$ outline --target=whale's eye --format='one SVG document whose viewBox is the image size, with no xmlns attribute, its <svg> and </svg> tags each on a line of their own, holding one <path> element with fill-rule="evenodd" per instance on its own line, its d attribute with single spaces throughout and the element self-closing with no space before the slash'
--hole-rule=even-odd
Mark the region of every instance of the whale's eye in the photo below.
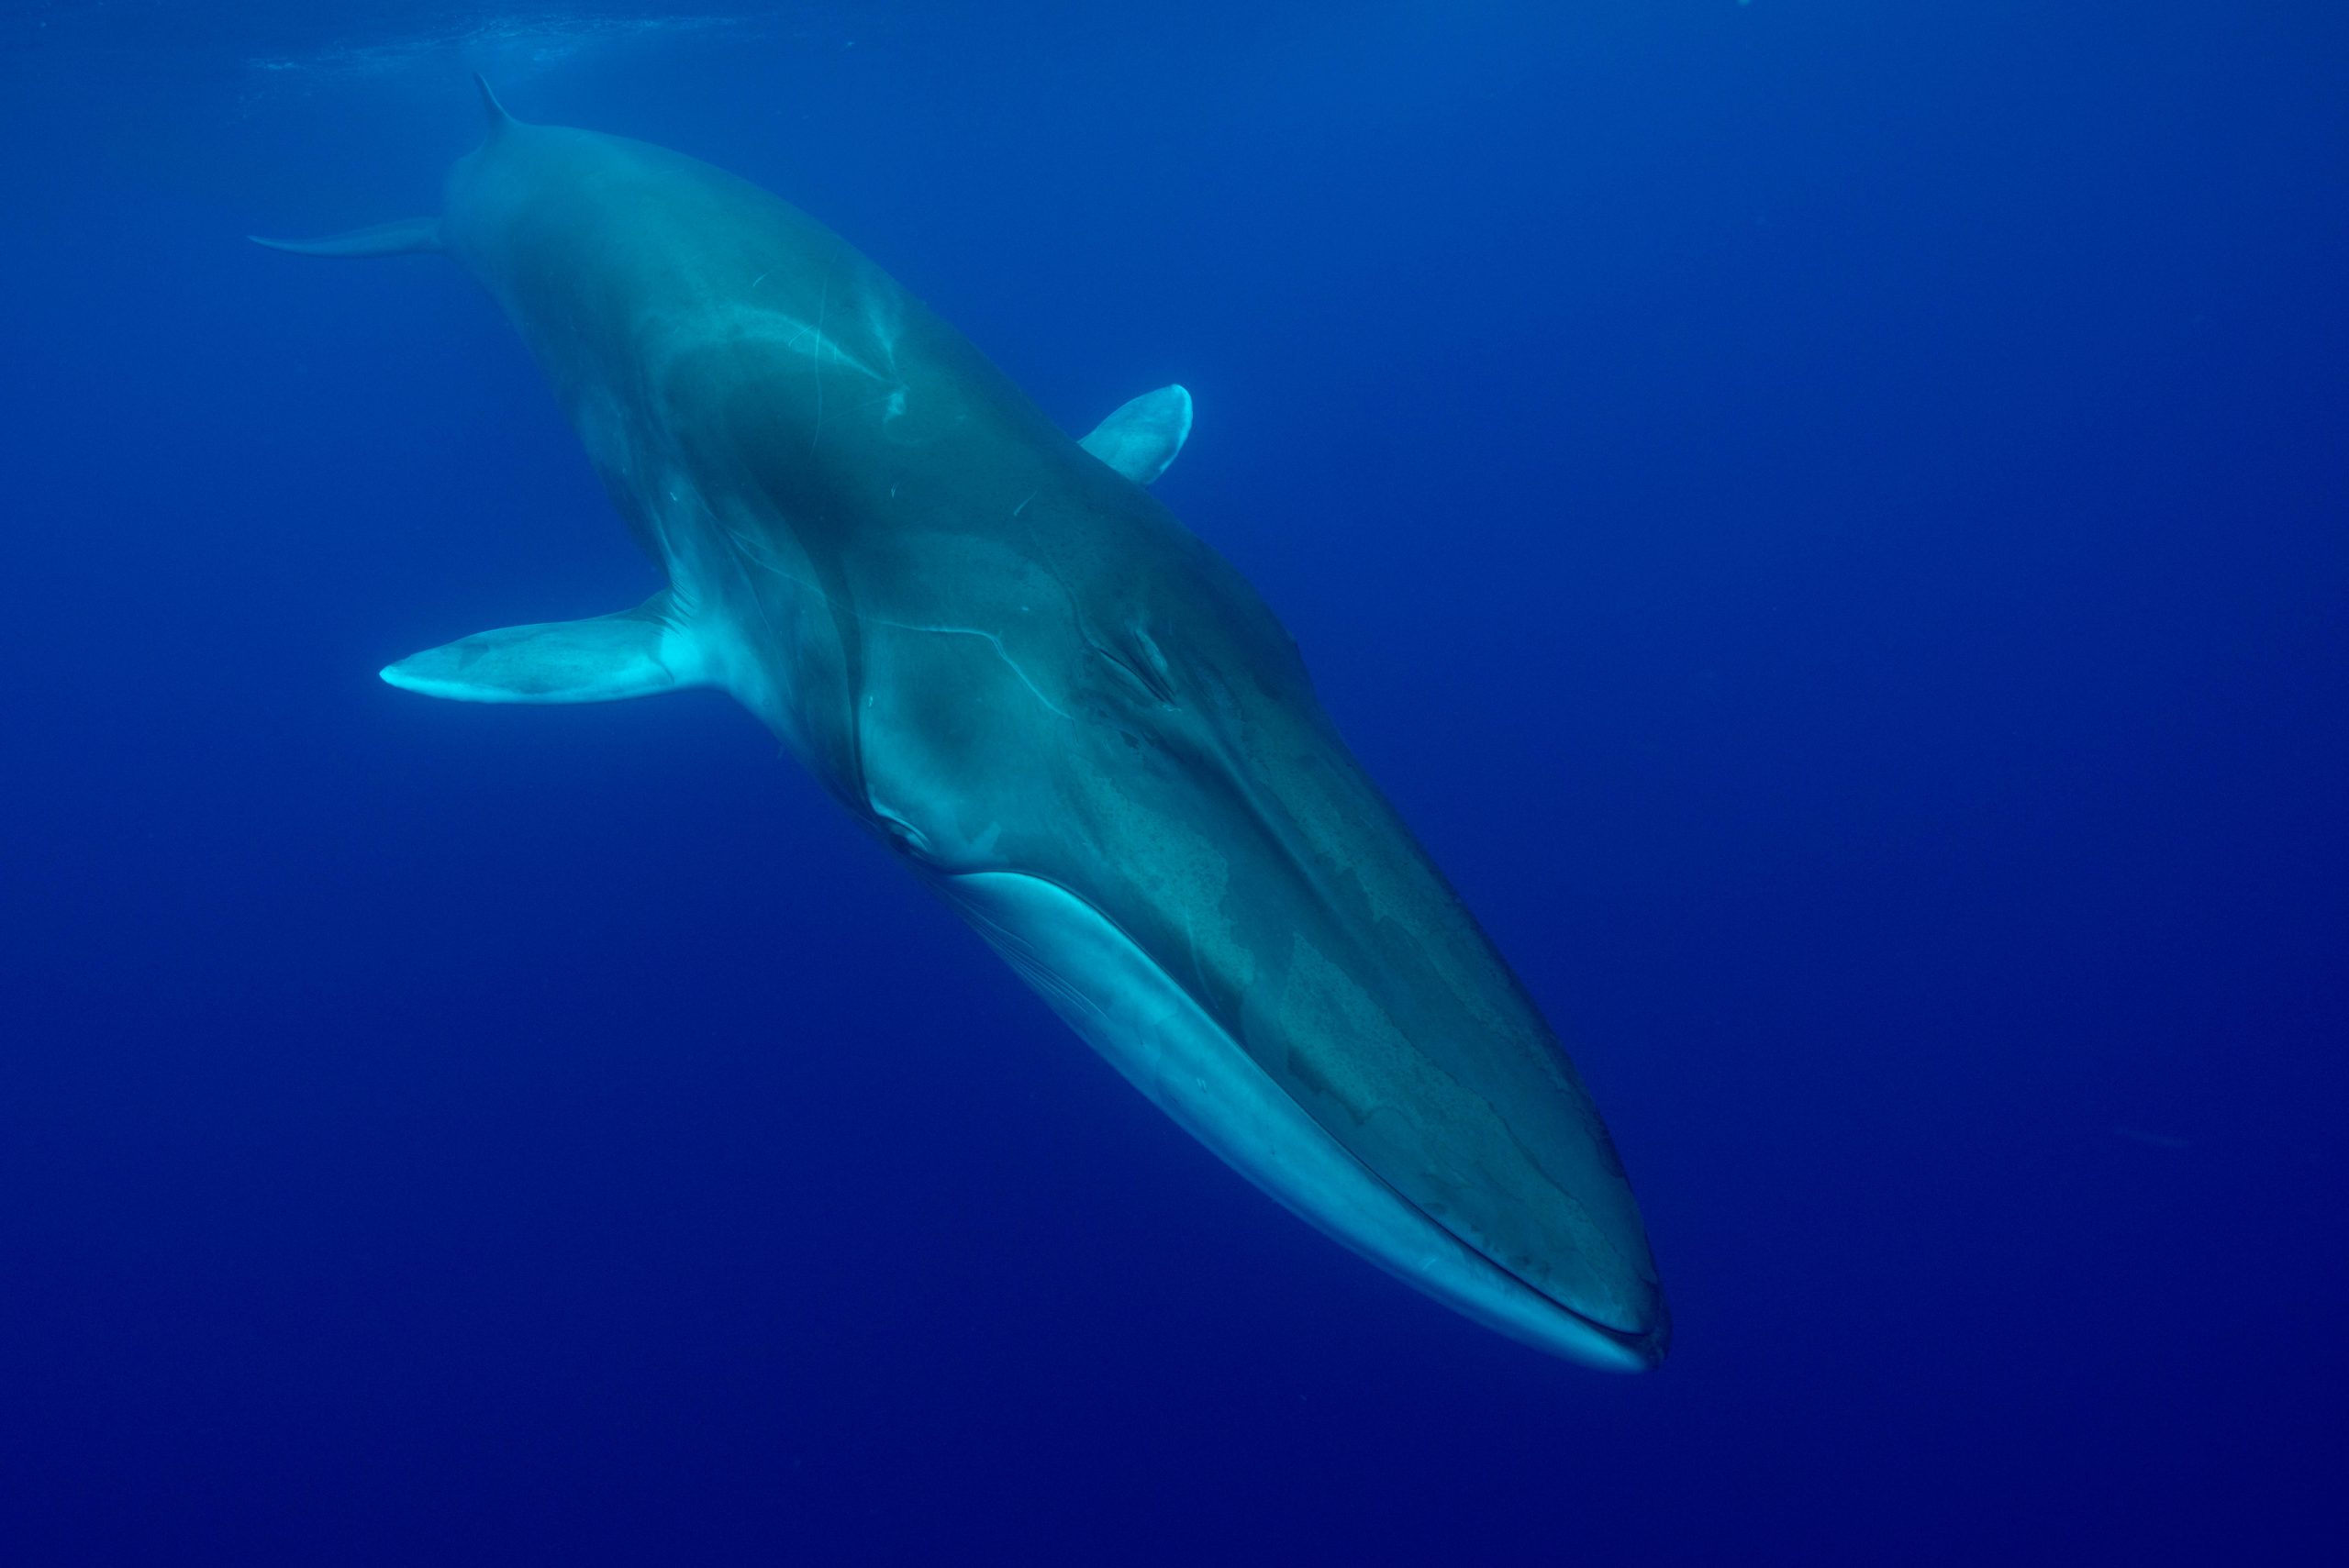
<svg viewBox="0 0 2349 1568">
<path fill-rule="evenodd" d="M 877 824 L 891 848 L 901 854 L 915 857 L 926 857 L 930 849 L 926 836 L 911 824 L 886 808 L 875 803 L 872 807 Z"/>
</svg>

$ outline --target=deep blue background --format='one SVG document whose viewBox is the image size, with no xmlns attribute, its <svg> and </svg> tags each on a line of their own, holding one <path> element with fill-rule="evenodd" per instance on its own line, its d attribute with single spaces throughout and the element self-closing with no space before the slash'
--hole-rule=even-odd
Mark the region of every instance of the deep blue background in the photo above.
<svg viewBox="0 0 2349 1568">
<path fill-rule="evenodd" d="M 2349 17 L 2337 4 L 1582 0 L 1571 5 L 846 7 L 688 28 L 612 9 L 504 23 L 451 7 L 16 4 L 0 22 L 0 320 L 6 322 L 0 639 L 0 1560 L 12 1562 L 1446 1562 L 2333 1561 L 2349 1507 Z M 476 132 L 473 65 L 524 116 L 643 136 L 746 172 L 829 221 L 964 329 L 1072 428 L 1170 378 L 1194 389 L 1200 425 L 1163 493 L 1288 619 L 1337 717 L 1573 1042 L 1637 1180 L 1680 1328 L 1662 1372 L 1620 1380 L 1548 1362 L 1449 1316 L 1282 1215 L 1131 1094 L 716 695 L 566 710 L 432 705 L 375 682 L 388 659 L 478 628 L 624 606 L 651 585 L 512 334 L 446 262 L 305 263 L 241 243 L 418 214 Z"/>
</svg>

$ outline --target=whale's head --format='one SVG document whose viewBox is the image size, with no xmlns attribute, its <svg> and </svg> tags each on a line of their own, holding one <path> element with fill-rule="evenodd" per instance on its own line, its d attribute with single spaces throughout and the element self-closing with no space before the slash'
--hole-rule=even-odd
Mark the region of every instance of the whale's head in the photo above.
<svg viewBox="0 0 2349 1568">
<path fill-rule="evenodd" d="M 1293 643 L 1252 590 L 1131 486 L 1107 474 L 1039 495 L 983 547 L 965 534 L 918 553 L 858 622 L 855 792 L 893 841 L 1079 1033 L 1192 1133 L 1300 1215 L 1463 1313 L 1561 1356 L 1625 1372 L 1656 1365 L 1670 1344 L 1669 1313 L 1633 1194 L 1590 1094 L 1523 987 L 1348 749 L 1316 697 Z M 1084 549 L 1113 516 L 1129 541 L 1115 571 L 1088 566 Z"/>
</svg>

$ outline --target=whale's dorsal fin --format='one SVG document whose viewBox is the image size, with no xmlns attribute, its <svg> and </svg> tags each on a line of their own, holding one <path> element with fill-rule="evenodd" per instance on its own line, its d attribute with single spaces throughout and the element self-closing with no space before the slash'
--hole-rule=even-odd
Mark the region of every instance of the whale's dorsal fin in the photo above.
<svg viewBox="0 0 2349 1568">
<path fill-rule="evenodd" d="M 493 134 L 507 127 L 520 123 L 501 105 L 482 73 L 475 72 L 473 76 L 482 102 L 488 128 Z"/>
<path fill-rule="evenodd" d="M 1133 398 L 1114 411 L 1080 442 L 1084 449 L 1136 484 L 1149 484 L 1163 473 L 1181 449 L 1193 425 L 1192 397 L 1181 384 L 1173 384 Z"/>
<path fill-rule="evenodd" d="M 574 703 L 618 700 L 708 684 L 707 662 L 691 627 L 665 589 L 633 609 L 583 620 L 519 626 L 480 633 L 409 657 L 381 671 L 382 679 L 395 686 L 441 698 L 488 703 Z"/>
<path fill-rule="evenodd" d="M 340 258 L 373 257 L 442 250 L 438 217 L 423 217 L 377 225 L 311 240 L 284 240 L 258 236 L 247 236 L 252 242 L 272 249 L 296 254 Z"/>
</svg>

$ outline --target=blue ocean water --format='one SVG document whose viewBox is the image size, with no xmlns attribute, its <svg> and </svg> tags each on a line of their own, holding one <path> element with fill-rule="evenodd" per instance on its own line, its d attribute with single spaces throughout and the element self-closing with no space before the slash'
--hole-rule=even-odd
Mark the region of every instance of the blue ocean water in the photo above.
<svg viewBox="0 0 2349 1568">
<path fill-rule="evenodd" d="M 7 300 L 6 738 L 0 771 L 0 1562 L 2332 1562 L 2349 1518 L 2349 15 L 2329 6 L 1601 0 L 1568 5 L 551 6 L 16 1 L 0 19 L 0 290 Z M 388 660 L 483 628 L 617 609 L 653 585 L 518 342 L 473 284 L 439 259 L 302 262 L 242 242 L 423 214 L 479 129 L 472 69 L 525 117 L 640 136 L 742 172 L 829 222 L 962 328 L 1070 428 L 1179 379 L 1200 422 L 1160 493 L 1279 609 L 1333 714 L 1567 1038 L 1631 1167 L 1678 1323 L 1665 1366 L 1624 1379 L 1547 1360 L 1458 1318 L 1330 1244 L 1237 1179 L 1114 1076 L 720 696 L 529 709 L 427 703 L 375 680 Z"/>
</svg>

